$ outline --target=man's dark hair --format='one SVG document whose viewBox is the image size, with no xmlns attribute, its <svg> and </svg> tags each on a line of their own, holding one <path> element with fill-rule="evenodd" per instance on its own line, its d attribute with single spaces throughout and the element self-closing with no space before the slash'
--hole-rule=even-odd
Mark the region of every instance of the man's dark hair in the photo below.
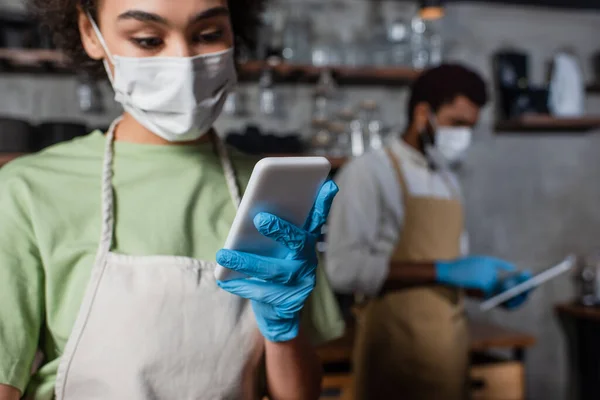
<svg viewBox="0 0 600 400">
<path fill-rule="evenodd" d="M 437 112 L 441 106 L 451 103 L 459 96 L 464 96 L 479 107 L 483 107 L 488 102 L 488 97 L 485 83 L 479 74 L 463 66 L 456 64 L 445 64 L 426 71 L 413 83 L 408 108 L 408 115 L 409 123 L 412 123 L 415 108 L 419 103 L 424 102 L 428 103 L 434 112 Z"/>
<path fill-rule="evenodd" d="M 93 60 L 89 58 L 84 50 L 80 37 L 78 25 L 78 7 L 90 12 L 93 17 L 97 18 L 97 5 L 99 0 L 28 0 L 30 8 L 37 17 L 41 24 L 47 26 L 53 36 L 54 43 L 67 54 L 77 70 L 90 73 L 92 77 L 102 77 L 105 73 L 101 61 Z M 263 8 L 265 0 L 228 0 L 233 30 L 235 37 L 236 46 L 238 50 L 244 45 L 252 48 L 256 43 L 256 35 L 260 22 L 259 18 Z"/>
</svg>

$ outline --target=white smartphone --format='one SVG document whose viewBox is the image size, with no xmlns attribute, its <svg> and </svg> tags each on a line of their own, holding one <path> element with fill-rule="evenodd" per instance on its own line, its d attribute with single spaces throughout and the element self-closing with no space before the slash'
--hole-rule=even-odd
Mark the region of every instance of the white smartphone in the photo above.
<svg viewBox="0 0 600 400">
<path fill-rule="evenodd" d="M 282 245 L 260 234 L 254 225 L 253 219 L 259 212 L 269 212 L 299 227 L 303 227 L 307 219 L 321 187 L 327 179 L 331 169 L 331 163 L 324 157 L 271 157 L 260 160 L 255 166 L 224 246 L 225 249 L 233 250 L 271 257 L 282 257 L 288 250 Z M 215 271 L 215 277 L 222 281 L 240 278 L 244 275 L 218 265 Z"/>
<path fill-rule="evenodd" d="M 517 296 L 542 284 L 570 270 L 576 265 L 576 257 L 573 255 L 568 255 L 561 263 L 549 268 L 529 279 L 481 303 L 480 304 L 480 311 L 487 311 L 492 309 L 512 298 Z"/>
</svg>

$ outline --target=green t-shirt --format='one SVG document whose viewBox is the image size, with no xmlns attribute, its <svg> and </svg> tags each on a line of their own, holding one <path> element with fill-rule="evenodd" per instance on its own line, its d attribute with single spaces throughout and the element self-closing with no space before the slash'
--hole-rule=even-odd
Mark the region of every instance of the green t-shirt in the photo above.
<svg viewBox="0 0 600 400">
<path fill-rule="evenodd" d="M 101 176 L 105 137 L 98 131 L 85 137 L 52 147 L 38 154 L 21 158 L 0 169 L 0 383 L 17 387 L 35 399 L 51 399 L 60 356 L 69 337 L 84 294 L 97 251 L 101 228 Z M 115 189 L 115 234 L 114 251 L 134 255 L 164 255 L 185 256 L 214 261 L 216 253 L 223 244 L 235 214 L 235 208 L 229 193 L 219 159 L 210 143 L 194 146 L 161 146 L 116 142 L 113 185 Z M 332 339 L 342 334 L 343 324 L 327 283 L 320 272 L 319 283 L 304 313 L 311 321 L 308 331 L 315 341 Z M 242 190 L 246 185 L 256 160 L 232 151 L 231 156 Z M 38 348 L 45 354 L 46 362 L 34 376 L 30 376 L 31 363 Z"/>
</svg>

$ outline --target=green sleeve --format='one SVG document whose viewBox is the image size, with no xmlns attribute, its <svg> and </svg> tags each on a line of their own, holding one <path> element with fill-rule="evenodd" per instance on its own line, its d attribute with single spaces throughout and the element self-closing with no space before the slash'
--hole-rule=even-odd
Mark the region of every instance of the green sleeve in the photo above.
<svg viewBox="0 0 600 400">
<path fill-rule="evenodd" d="M 0 384 L 16 387 L 23 393 L 29 381 L 32 363 L 36 353 L 43 314 L 43 273 L 34 235 L 31 214 L 30 190 L 25 180 L 8 171 L 13 166 L 8 166 L 0 169 Z"/>
<path fill-rule="evenodd" d="M 321 258 L 317 271 L 317 284 L 310 297 L 306 303 L 302 315 L 302 324 L 312 343 L 316 346 L 341 337 L 344 333 L 345 327 L 345 323 L 337 301 L 332 290 L 326 275 Z"/>
</svg>

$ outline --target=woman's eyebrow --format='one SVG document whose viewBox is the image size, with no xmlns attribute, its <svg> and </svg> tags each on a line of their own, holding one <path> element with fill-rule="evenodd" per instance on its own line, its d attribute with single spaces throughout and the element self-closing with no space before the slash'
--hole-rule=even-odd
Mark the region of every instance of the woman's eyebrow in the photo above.
<svg viewBox="0 0 600 400">
<path fill-rule="evenodd" d="M 164 25 L 168 25 L 168 21 L 164 18 L 156 14 L 143 11 L 139 10 L 128 10 L 118 16 L 118 20 L 127 20 L 131 19 L 143 22 L 153 22 L 158 23 Z"/>
<path fill-rule="evenodd" d="M 218 6 L 220 7 L 215 7 L 201 12 L 194 16 L 190 18 L 190 24 L 196 23 L 206 19 L 208 19 L 220 16 L 229 16 L 230 14 L 228 8 L 223 6 Z"/>
<path fill-rule="evenodd" d="M 168 20 L 157 14 L 139 10 L 128 10 L 118 16 L 118 20 L 129 20 L 131 19 L 143 22 L 152 22 L 164 25 L 168 25 Z M 203 20 L 219 16 L 229 16 L 229 11 L 227 7 L 221 6 L 219 7 L 215 7 L 201 12 L 190 18 L 190 23 L 196 23 Z"/>
</svg>

